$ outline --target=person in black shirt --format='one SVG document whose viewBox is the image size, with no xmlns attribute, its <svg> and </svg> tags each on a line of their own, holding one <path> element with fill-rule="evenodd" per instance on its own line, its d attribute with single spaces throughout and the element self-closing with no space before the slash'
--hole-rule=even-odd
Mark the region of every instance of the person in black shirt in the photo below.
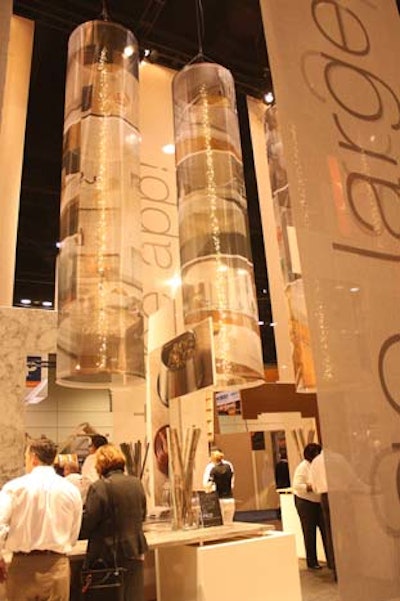
<svg viewBox="0 0 400 601">
<path fill-rule="evenodd" d="M 209 480 L 215 484 L 215 488 L 219 498 L 232 498 L 233 496 L 232 488 L 233 470 L 229 462 L 223 461 L 224 456 L 221 452 L 217 454 L 215 453 L 214 465 L 210 471 Z"/>
</svg>

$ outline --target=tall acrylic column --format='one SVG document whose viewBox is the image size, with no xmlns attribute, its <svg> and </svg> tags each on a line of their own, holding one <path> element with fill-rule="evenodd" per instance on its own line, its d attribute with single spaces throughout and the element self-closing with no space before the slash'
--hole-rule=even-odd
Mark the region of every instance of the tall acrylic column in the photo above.
<svg viewBox="0 0 400 601">
<path fill-rule="evenodd" d="M 216 360 L 217 387 L 239 387 L 260 383 L 264 376 L 257 304 L 248 228 L 247 207 L 244 184 L 242 156 L 233 77 L 229 71 L 219 65 L 210 63 L 197 63 L 186 67 L 173 79 L 173 93 L 179 217 L 180 251 L 185 325 L 190 326 L 208 317 L 212 317 Z"/>
<path fill-rule="evenodd" d="M 293 363 L 297 392 L 310 392 L 316 389 L 314 362 L 311 347 L 309 323 L 305 301 L 303 280 L 298 252 L 296 231 L 293 219 L 285 156 L 279 127 L 278 112 L 276 106 L 271 106 L 266 110 L 265 119 L 266 144 L 275 217 L 277 228 L 277 237 L 279 246 L 280 260 L 286 296 L 288 302 L 290 317 L 290 329 Z"/>
<path fill-rule="evenodd" d="M 138 101 L 138 47 L 134 35 L 122 26 L 108 21 L 91 21 L 83 24 L 73 31 L 69 41 L 65 108 L 60 233 L 61 244 L 58 273 L 58 300 L 59 320 L 57 358 L 57 382 L 66 386 L 111 388 L 132 383 L 135 379 L 144 377 L 144 355 L 140 239 L 140 206 L 138 190 L 139 158 Z"/>
</svg>

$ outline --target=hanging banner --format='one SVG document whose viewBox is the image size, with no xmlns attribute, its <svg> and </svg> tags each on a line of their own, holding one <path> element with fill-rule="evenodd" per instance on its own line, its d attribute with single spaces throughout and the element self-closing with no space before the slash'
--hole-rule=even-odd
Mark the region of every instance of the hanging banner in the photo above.
<svg viewBox="0 0 400 601">
<path fill-rule="evenodd" d="M 140 84 L 140 125 L 142 134 L 141 151 L 140 180 L 139 185 L 141 205 L 143 276 L 143 305 L 146 318 L 174 299 L 175 303 L 175 329 L 182 329 L 182 307 L 180 287 L 180 273 L 177 202 L 172 105 L 171 85 L 174 72 L 168 69 L 148 63 L 142 62 L 140 66 L 139 78 Z M 160 108 L 162 104 L 164 117 L 160 120 Z M 147 341 L 147 325 L 145 325 L 145 332 Z"/>
<path fill-rule="evenodd" d="M 13 5 L 12 0 L 5 0 L 1 3 L 0 10 L 0 130 L 1 130 L 3 103 L 4 89 L 6 77 L 8 50 L 10 31 L 10 26 L 12 14 L 12 7 Z"/>
<path fill-rule="evenodd" d="M 181 295 L 177 205 L 171 85 L 174 71 L 142 61 L 139 72 L 140 90 L 140 126 L 142 134 L 139 188 L 141 203 L 141 227 L 143 270 L 143 306 L 145 318 L 145 344 L 147 355 L 146 397 L 142 400 L 146 411 L 146 437 L 150 444 L 149 457 L 144 476 L 144 484 L 149 494 L 149 506 L 162 505 L 163 486 L 167 483 L 168 464 L 166 430 L 169 424 L 169 407 L 161 402 L 157 389 L 157 381 L 160 357 L 160 347 L 183 328 Z M 164 117 L 160 120 L 160 105 Z"/>
<path fill-rule="evenodd" d="M 0 174 L 0 196 L 3 200 L 0 205 L 0 253 L 2 265 L 0 275 L 0 305 L 11 306 L 13 302 L 13 290 L 15 271 L 15 250 L 17 238 L 19 205 L 25 134 L 34 32 L 34 21 L 14 16 L 8 21 L 11 9 L 7 2 L 1 2 L 0 13 Z"/>
<path fill-rule="evenodd" d="M 400 88 L 396 58 L 400 55 L 399 19 L 394 0 L 260 0 L 287 162 L 287 168 L 311 333 L 332 518 L 332 523 L 341 598 L 356 601 L 393 601 L 400 598 L 400 578 L 398 567 L 400 548 L 400 493 L 398 484 L 400 405 L 400 341 L 398 309 L 400 301 L 399 261 L 400 213 L 399 159 L 400 153 Z"/>
</svg>

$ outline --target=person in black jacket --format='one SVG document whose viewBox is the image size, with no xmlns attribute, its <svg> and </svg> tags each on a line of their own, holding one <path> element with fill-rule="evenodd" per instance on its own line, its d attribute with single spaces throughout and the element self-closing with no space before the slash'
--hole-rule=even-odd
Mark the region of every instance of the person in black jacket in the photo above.
<svg viewBox="0 0 400 601">
<path fill-rule="evenodd" d="M 125 458 L 121 451 L 113 445 L 107 444 L 99 448 L 96 452 L 96 466 L 100 479 L 92 484 L 88 492 L 81 530 L 80 538 L 88 538 L 87 557 L 87 565 L 92 566 L 100 559 L 104 560 L 108 565 L 112 565 L 113 559 L 112 549 L 115 541 L 118 566 L 126 568 L 124 601 L 144 601 L 143 564 L 144 554 L 147 550 L 147 544 L 143 529 L 143 522 L 146 516 L 146 499 L 143 487 L 139 479 L 133 476 L 124 474 Z"/>
<path fill-rule="evenodd" d="M 213 465 L 209 473 L 209 482 L 214 483 L 217 494 L 219 498 L 233 498 L 233 478 L 234 476 L 232 464 L 224 459 L 224 454 L 220 451 L 214 451 L 212 454 Z"/>
</svg>

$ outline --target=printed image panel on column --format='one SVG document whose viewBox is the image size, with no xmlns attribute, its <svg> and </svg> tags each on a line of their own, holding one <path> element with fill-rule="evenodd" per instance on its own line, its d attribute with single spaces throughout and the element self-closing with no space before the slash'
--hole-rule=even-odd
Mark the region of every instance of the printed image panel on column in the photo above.
<svg viewBox="0 0 400 601">
<path fill-rule="evenodd" d="M 134 35 L 122 26 L 108 21 L 91 21 L 81 25 L 72 33 L 69 42 L 65 107 L 60 234 L 60 250 L 58 276 L 58 297 L 59 319 L 57 358 L 57 382 L 67 386 L 108 388 L 128 384 L 144 376 L 144 354 L 140 238 L 140 205 L 138 187 L 140 137 L 138 127 L 138 47 Z"/>
<path fill-rule="evenodd" d="M 208 317 L 212 317 L 216 361 L 217 387 L 242 387 L 259 384 L 264 377 L 253 266 L 249 241 L 247 206 L 244 184 L 242 156 L 233 77 L 229 71 L 219 65 L 210 63 L 197 63 L 186 67 L 173 78 L 173 92 L 179 219 L 180 246 L 184 320 L 186 326 L 196 324 Z"/>
<path fill-rule="evenodd" d="M 302 275 L 297 243 L 296 231 L 293 219 L 285 155 L 279 126 L 278 111 L 276 105 L 267 108 L 265 115 L 265 124 L 267 153 L 272 193 L 281 267 L 283 276 L 286 297 L 288 302 L 290 317 L 290 332 L 292 347 L 292 355 L 297 392 L 310 392 L 316 388 L 314 362 L 311 347 L 309 323 L 304 295 L 304 285 Z"/>
</svg>

